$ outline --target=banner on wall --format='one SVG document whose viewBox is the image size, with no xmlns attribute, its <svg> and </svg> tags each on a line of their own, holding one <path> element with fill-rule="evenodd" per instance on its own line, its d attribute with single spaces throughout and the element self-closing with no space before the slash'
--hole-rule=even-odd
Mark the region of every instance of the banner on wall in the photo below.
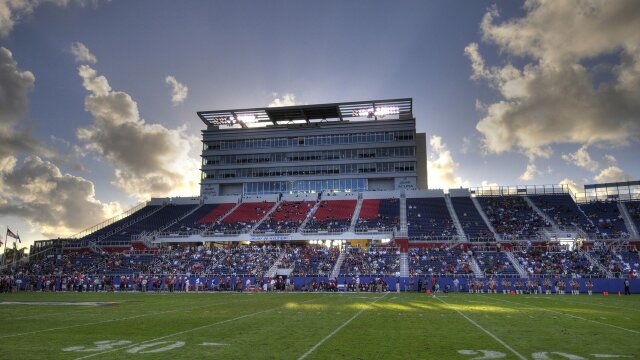
<svg viewBox="0 0 640 360">
<path fill-rule="evenodd" d="M 396 178 L 394 179 L 395 185 L 395 189 L 399 190 L 400 189 L 416 189 L 416 177 L 399 177 L 401 178 Z"/>
<path fill-rule="evenodd" d="M 205 199 L 218 196 L 219 194 L 219 189 L 220 185 L 218 184 L 204 183 L 202 184 L 201 185 L 201 196 Z"/>
</svg>

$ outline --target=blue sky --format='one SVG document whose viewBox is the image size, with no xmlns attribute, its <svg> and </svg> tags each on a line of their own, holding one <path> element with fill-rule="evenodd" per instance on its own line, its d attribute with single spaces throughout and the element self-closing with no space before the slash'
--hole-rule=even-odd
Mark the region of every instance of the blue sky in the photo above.
<svg viewBox="0 0 640 360">
<path fill-rule="evenodd" d="M 640 27 L 640 12 L 636 1 L 596 1 L 582 8 L 571 2 L 435 1 L 239 1 L 235 2 L 0 0 L 0 46 L 5 49 L 0 59 L 6 67 L 0 78 L 0 139 L 22 139 L 19 145 L 1 147 L 0 224 L 19 231 L 27 242 L 82 230 L 151 196 L 196 194 L 200 123 L 195 111 L 297 103 L 304 104 L 404 97 L 412 97 L 419 130 L 430 138 L 430 185 L 434 187 L 477 186 L 483 184 L 581 184 L 640 178 L 640 167 L 635 155 L 639 147 L 640 54 L 640 37 L 632 31 Z M 174 104 L 169 76 L 188 89 Z M 81 43 L 96 61 L 71 51 L 72 43 Z"/>
</svg>

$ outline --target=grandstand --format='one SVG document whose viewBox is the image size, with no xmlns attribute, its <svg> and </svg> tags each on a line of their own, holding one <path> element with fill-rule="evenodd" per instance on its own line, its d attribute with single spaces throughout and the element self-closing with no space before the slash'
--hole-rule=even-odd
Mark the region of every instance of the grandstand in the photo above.
<svg viewBox="0 0 640 360">
<path fill-rule="evenodd" d="M 424 134 L 416 133 L 411 98 L 360 102 L 200 112 L 198 116 L 205 123 L 201 195 L 187 198 L 154 198 L 120 216 L 90 228 L 71 239 L 37 241 L 31 249 L 32 258 L 15 265 L 10 271 L 19 271 L 26 277 L 58 276 L 58 281 L 79 282 L 79 273 L 114 278 L 114 283 L 141 276 L 157 277 L 159 282 L 186 277 L 190 283 L 208 283 L 248 278 L 287 278 L 296 289 L 309 288 L 309 281 L 351 283 L 355 277 L 367 282 L 383 281 L 393 287 L 397 278 L 487 278 L 502 277 L 525 278 L 555 278 L 596 279 L 603 289 L 609 280 L 623 277 L 638 278 L 640 270 L 638 257 L 640 216 L 639 182 L 587 185 L 583 193 L 574 194 L 565 186 L 506 186 L 465 189 L 427 189 Z"/>
</svg>

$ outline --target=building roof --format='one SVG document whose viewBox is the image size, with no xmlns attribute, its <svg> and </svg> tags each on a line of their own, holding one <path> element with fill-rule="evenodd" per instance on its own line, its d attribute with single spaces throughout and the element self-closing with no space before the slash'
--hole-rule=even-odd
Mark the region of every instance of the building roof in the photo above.
<svg viewBox="0 0 640 360">
<path fill-rule="evenodd" d="M 197 113 L 200 118 L 207 126 L 234 127 L 248 128 L 253 127 L 262 127 L 270 125 L 280 125 L 321 122 L 353 120 L 368 120 L 412 118 L 412 98 L 403 98 L 401 99 L 371 100 L 365 101 L 322 104 L 256 108 L 225 110 L 203 111 Z"/>
</svg>

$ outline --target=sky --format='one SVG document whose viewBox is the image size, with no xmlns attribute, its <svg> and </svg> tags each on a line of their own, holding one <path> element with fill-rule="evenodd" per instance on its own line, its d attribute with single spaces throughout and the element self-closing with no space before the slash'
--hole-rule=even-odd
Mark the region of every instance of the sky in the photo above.
<svg viewBox="0 0 640 360">
<path fill-rule="evenodd" d="M 152 197 L 198 195 L 201 122 L 196 111 L 412 97 L 418 131 L 427 133 L 429 184 L 430 188 L 452 188 L 488 185 L 567 184 L 579 192 L 583 184 L 640 179 L 640 50 L 640 1 L 530 1 L 198 1 L 0 0 L 0 232 L 7 227 L 21 235 L 23 247 L 37 240 L 68 236 L 120 213 Z"/>
</svg>

